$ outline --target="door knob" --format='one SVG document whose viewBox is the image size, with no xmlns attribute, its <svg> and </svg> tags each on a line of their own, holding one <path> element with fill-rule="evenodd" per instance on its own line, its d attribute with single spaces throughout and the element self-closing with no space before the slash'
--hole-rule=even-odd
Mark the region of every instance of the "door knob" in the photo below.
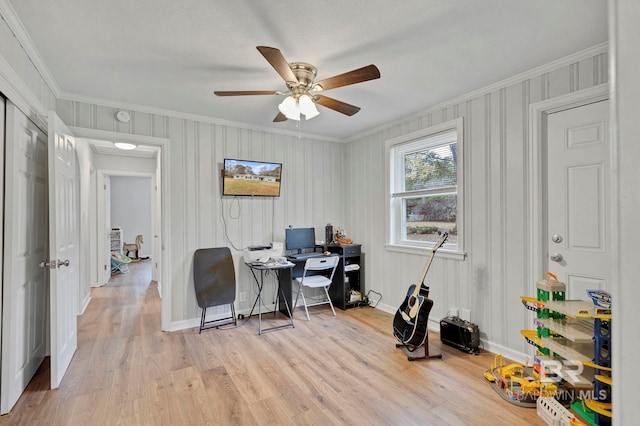
<svg viewBox="0 0 640 426">
<path fill-rule="evenodd" d="M 51 269 L 55 269 L 56 267 L 56 261 L 54 260 L 52 261 L 46 260 L 44 261 L 39 263 L 39 267 L 43 269 L 49 268 Z"/>
<path fill-rule="evenodd" d="M 562 236 L 557 234 L 554 234 L 552 237 L 552 241 L 555 243 L 561 243 L 563 240 Z"/>
<path fill-rule="evenodd" d="M 68 267 L 70 265 L 70 261 L 67 259 L 65 260 L 58 260 L 57 264 L 59 265 L 57 266 L 64 266 Z"/>
<path fill-rule="evenodd" d="M 563 261 L 563 257 L 562 254 L 558 253 L 554 253 L 550 256 L 550 260 L 555 261 L 553 262 L 558 262 L 558 263 Z"/>
</svg>

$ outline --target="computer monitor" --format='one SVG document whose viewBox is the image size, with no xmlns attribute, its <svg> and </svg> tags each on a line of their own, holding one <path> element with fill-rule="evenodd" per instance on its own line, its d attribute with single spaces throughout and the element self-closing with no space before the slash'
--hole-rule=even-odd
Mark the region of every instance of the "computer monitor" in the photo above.
<svg viewBox="0 0 640 426">
<path fill-rule="evenodd" d="M 297 250 L 297 253 L 302 253 L 302 249 L 315 248 L 315 228 L 289 228 L 285 230 L 285 244 L 286 250 Z"/>
</svg>

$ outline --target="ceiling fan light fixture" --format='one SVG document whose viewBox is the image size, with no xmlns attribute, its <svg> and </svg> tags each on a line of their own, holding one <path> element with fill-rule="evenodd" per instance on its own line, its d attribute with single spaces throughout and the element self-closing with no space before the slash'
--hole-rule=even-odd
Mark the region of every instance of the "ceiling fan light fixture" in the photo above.
<svg viewBox="0 0 640 426">
<path fill-rule="evenodd" d="M 311 97 L 306 94 L 300 96 L 298 103 L 299 107 L 301 113 L 305 115 L 306 121 L 320 114 L 316 107 Z"/>
<path fill-rule="evenodd" d="M 281 113 L 285 115 L 289 119 L 300 120 L 300 110 L 298 104 L 296 100 L 293 96 L 289 96 L 283 100 L 283 101 L 278 107 Z"/>
<path fill-rule="evenodd" d="M 118 148 L 124 150 L 132 150 L 136 148 L 137 146 L 137 145 L 129 143 L 119 142 L 117 142 L 113 144 Z"/>
<path fill-rule="evenodd" d="M 359 83 L 380 78 L 380 70 L 372 64 L 321 80 L 316 82 L 317 68 L 309 63 L 299 62 L 288 62 L 279 49 L 267 46 L 257 46 L 258 50 L 285 82 L 288 89 L 286 92 L 269 90 L 235 91 L 213 91 L 218 96 L 274 95 L 291 94 L 278 105 L 279 112 L 272 122 L 282 122 L 288 119 L 300 121 L 300 113 L 304 114 L 306 121 L 320 114 L 315 105 L 317 103 L 325 107 L 348 116 L 351 116 L 360 111 L 359 107 L 315 93 Z"/>
</svg>

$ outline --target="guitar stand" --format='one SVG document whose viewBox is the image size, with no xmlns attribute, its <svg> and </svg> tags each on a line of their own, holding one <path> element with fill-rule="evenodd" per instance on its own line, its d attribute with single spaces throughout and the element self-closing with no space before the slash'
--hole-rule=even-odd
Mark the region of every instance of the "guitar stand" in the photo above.
<svg viewBox="0 0 640 426">
<path fill-rule="evenodd" d="M 408 345 L 400 343 L 396 343 L 396 348 L 401 348 L 406 355 L 407 355 L 408 361 L 412 361 L 422 359 L 434 359 L 432 358 L 442 359 L 442 354 L 429 355 L 429 351 L 428 342 L 428 337 L 422 345 L 415 347 L 412 345 Z"/>
</svg>

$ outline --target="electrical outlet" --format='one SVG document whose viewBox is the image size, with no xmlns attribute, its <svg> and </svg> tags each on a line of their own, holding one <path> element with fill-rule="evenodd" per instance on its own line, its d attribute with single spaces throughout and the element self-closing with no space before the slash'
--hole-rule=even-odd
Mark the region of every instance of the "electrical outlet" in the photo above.
<svg viewBox="0 0 640 426">
<path fill-rule="evenodd" d="M 239 302 L 245 302 L 246 300 L 246 292 L 242 291 L 240 292 L 239 293 Z"/>
<path fill-rule="evenodd" d="M 458 308 L 456 307 L 451 307 L 449 310 L 449 315 L 452 316 L 458 316 Z"/>
<path fill-rule="evenodd" d="M 470 310 L 468 309 L 461 309 L 461 313 L 460 318 L 465 321 L 471 321 L 470 318 Z"/>
</svg>

